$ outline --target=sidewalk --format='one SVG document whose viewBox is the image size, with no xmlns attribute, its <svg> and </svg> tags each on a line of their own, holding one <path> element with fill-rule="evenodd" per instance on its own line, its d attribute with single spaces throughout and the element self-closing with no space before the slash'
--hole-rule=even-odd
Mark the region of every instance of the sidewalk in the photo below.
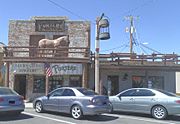
<svg viewBox="0 0 180 124">
<path fill-rule="evenodd" d="M 25 108 L 33 108 L 33 103 L 31 102 L 25 102 L 24 105 L 25 103 Z"/>
</svg>

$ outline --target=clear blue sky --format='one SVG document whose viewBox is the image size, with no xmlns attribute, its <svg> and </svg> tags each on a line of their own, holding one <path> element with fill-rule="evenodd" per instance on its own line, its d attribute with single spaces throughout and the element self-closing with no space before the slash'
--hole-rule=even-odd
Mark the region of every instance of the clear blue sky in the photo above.
<svg viewBox="0 0 180 124">
<path fill-rule="evenodd" d="M 47 0 L 0 0 L 0 41 L 5 43 L 7 46 L 8 40 L 8 26 L 9 20 L 25 20 L 29 19 L 33 16 L 67 16 L 71 20 L 86 20 L 91 21 L 91 50 L 94 51 L 95 47 L 95 23 L 96 17 L 101 15 L 103 13 L 110 18 L 110 27 L 111 39 L 104 41 L 100 41 L 100 53 L 121 52 L 128 52 L 129 50 L 128 46 L 129 44 L 129 34 L 125 32 L 125 28 L 129 26 L 129 21 L 125 20 L 124 21 L 124 17 L 129 15 L 138 16 L 140 17 L 137 21 L 136 19 L 134 24 L 136 28 L 136 37 L 137 41 L 143 43 L 148 42 L 146 46 L 158 51 L 162 53 L 174 53 L 180 54 L 180 30 L 179 32 L 180 24 L 180 0 L 50 0 L 56 3 L 61 6 L 57 6 L 51 2 Z M 144 49 L 140 49 L 140 46 L 137 45 L 134 49 L 134 51 L 139 53 L 143 52 L 151 54 L 153 52 L 141 46 Z"/>
</svg>

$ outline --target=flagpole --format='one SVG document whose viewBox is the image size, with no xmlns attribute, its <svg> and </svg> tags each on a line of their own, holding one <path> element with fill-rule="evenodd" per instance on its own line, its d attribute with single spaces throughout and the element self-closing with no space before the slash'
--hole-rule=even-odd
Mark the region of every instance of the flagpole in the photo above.
<svg viewBox="0 0 180 124">
<path fill-rule="evenodd" d="M 45 94 L 48 95 L 49 89 L 48 90 L 49 82 L 49 77 L 46 73 L 46 83 Z"/>
</svg>

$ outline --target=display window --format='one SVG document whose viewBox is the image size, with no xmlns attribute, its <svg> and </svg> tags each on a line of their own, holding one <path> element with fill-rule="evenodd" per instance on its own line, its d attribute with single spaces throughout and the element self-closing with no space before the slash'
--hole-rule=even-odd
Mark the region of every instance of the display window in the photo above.
<svg viewBox="0 0 180 124">
<path fill-rule="evenodd" d="M 73 87 L 82 87 L 82 76 L 78 75 L 71 75 L 69 78 L 69 85 Z"/>
<path fill-rule="evenodd" d="M 49 91 L 51 91 L 55 89 L 63 86 L 64 79 L 63 76 L 51 76 L 53 77 L 49 77 Z"/>
<path fill-rule="evenodd" d="M 147 81 L 145 76 L 132 76 L 132 87 L 135 88 L 148 88 L 146 87 L 150 88 L 163 89 L 164 89 L 164 77 L 162 76 L 151 76 L 147 77 Z"/>
<path fill-rule="evenodd" d="M 33 85 L 33 93 L 44 93 L 45 91 L 45 76 L 34 76 Z"/>
</svg>

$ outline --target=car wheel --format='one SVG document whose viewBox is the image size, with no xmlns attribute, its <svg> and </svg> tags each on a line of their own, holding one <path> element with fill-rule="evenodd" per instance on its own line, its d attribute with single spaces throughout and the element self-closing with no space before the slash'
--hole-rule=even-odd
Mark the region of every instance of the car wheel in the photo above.
<svg viewBox="0 0 180 124">
<path fill-rule="evenodd" d="M 35 105 L 35 111 L 39 113 L 43 112 L 43 107 L 42 102 L 38 101 L 37 101 Z"/>
<path fill-rule="evenodd" d="M 78 119 L 82 118 L 83 114 L 83 113 L 80 106 L 79 105 L 75 105 L 73 106 L 72 106 L 71 110 L 71 114 L 74 119 Z"/>
<path fill-rule="evenodd" d="M 165 119 L 167 117 L 168 113 L 165 107 L 161 106 L 155 106 L 152 108 L 152 112 L 151 113 L 154 118 L 158 119 L 162 120 L 160 119 Z"/>
</svg>

